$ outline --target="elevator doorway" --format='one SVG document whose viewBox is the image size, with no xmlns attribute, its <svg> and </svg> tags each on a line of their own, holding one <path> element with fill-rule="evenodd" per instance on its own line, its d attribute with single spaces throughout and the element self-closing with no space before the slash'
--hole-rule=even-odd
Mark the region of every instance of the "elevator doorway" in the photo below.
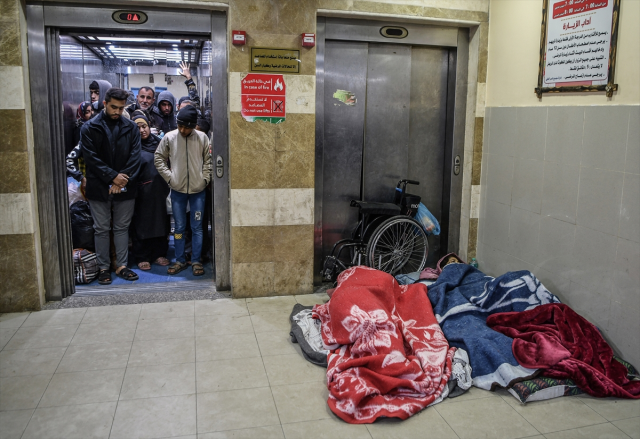
<svg viewBox="0 0 640 439">
<path fill-rule="evenodd" d="M 350 199 L 393 203 L 395 187 L 400 179 L 418 180 L 420 185 L 407 188 L 410 192 L 420 196 L 423 203 L 440 222 L 441 234 L 429 236 L 429 255 L 427 266 L 433 266 L 446 252 L 457 251 L 461 203 L 464 126 L 466 106 L 466 82 L 468 47 L 468 33 L 466 29 L 327 18 L 320 18 L 318 25 L 316 116 L 315 281 L 320 282 L 318 274 L 322 261 L 330 253 L 335 242 L 350 237 L 358 220 L 358 210 L 350 206 Z"/>
<path fill-rule="evenodd" d="M 30 75 L 40 230 L 43 251 L 44 279 L 47 300 L 59 300 L 72 294 L 89 295 L 125 292 L 147 292 L 213 288 L 226 291 L 230 286 L 228 187 L 228 173 L 225 169 L 228 157 L 226 15 L 217 12 L 156 9 L 135 10 L 136 17 L 145 17 L 136 23 L 124 22 L 121 18 L 129 6 L 83 7 L 48 4 L 27 4 Z M 111 85 L 131 92 L 131 104 L 141 87 L 152 87 L 157 101 L 160 91 L 173 92 L 177 106 L 179 98 L 188 94 L 180 62 L 189 63 L 189 71 L 200 97 L 201 117 L 209 121 L 214 160 L 222 163 L 222 174 L 213 178 L 207 204 L 211 219 L 208 247 L 214 263 L 205 265 L 205 278 L 190 278 L 182 273 L 175 277 L 163 276 L 158 270 L 140 271 L 140 281 L 124 283 L 112 273 L 113 285 L 99 287 L 96 282 L 76 287 L 73 277 L 72 236 L 70 224 L 68 180 L 65 159 L 67 153 L 77 144 L 76 123 L 76 110 L 81 102 L 90 100 L 89 85 L 96 80 L 108 81 Z M 129 268 L 136 268 L 130 255 Z M 170 239 L 168 257 L 172 248 Z"/>
</svg>

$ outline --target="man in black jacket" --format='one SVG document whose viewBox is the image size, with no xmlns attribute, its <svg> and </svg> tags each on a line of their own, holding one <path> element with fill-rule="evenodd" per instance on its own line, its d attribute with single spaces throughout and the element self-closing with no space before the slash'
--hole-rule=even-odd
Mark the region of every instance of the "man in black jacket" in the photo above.
<svg viewBox="0 0 640 439">
<path fill-rule="evenodd" d="M 141 151 L 141 139 L 137 125 L 129 119 L 122 117 L 128 93 L 124 90 L 117 88 L 111 88 L 106 92 L 103 104 L 104 110 L 84 125 L 81 131 L 81 143 L 86 166 L 87 180 L 86 194 L 94 221 L 96 254 L 100 268 L 99 284 L 111 284 L 109 248 L 109 231 L 113 220 L 113 232 L 117 263 L 116 274 L 126 280 L 137 280 L 138 276 L 127 268 L 128 260 L 128 231 L 134 209 L 137 185 L 136 180 L 139 171 Z"/>
</svg>

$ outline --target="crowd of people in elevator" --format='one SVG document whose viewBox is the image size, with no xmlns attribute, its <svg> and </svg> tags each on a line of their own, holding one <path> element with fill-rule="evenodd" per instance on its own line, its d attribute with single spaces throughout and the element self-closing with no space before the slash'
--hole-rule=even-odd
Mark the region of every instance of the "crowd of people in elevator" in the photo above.
<svg viewBox="0 0 640 439">
<path fill-rule="evenodd" d="M 93 221 L 95 251 L 98 268 L 98 282 L 103 285 L 112 283 L 112 269 L 118 276 L 130 282 L 140 277 L 129 267 L 129 252 L 140 270 L 151 270 L 151 263 L 167 267 L 167 274 L 174 275 L 191 266 L 193 275 L 198 276 L 205 274 L 203 258 L 209 252 L 208 225 L 211 210 L 210 199 L 212 167 L 210 133 L 210 110 L 201 104 L 196 85 L 191 77 L 188 64 L 180 63 L 189 95 L 176 100 L 172 93 L 165 90 L 157 95 L 152 87 L 141 87 L 135 97 L 132 92 L 115 87 L 105 80 L 95 80 L 89 86 L 90 100 L 78 105 L 73 150 L 66 156 L 67 175 L 80 183 L 80 191 L 88 203 Z M 167 258 L 170 234 L 169 204 L 173 216 L 175 260 L 172 264 Z M 190 255 L 184 248 L 189 237 L 191 242 Z"/>
</svg>

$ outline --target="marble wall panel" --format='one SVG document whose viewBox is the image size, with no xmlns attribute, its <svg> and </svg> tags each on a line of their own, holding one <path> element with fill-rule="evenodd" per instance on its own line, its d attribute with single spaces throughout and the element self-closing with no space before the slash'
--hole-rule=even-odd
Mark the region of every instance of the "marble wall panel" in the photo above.
<svg viewBox="0 0 640 439">
<path fill-rule="evenodd" d="M 484 118 L 480 117 L 475 118 L 474 138 L 473 151 L 471 183 L 473 185 L 479 185 L 481 178 L 482 152 L 484 133 L 483 135 L 484 125 Z"/>
<path fill-rule="evenodd" d="M 17 234 L 30 234 L 34 232 L 32 218 L 31 197 L 31 193 L 10 193 L 8 194 L 0 194 L 0 235 Z"/>
<path fill-rule="evenodd" d="M 230 149 L 233 151 L 274 151 L 276 147 L 276 133 L 278 133 L 280 124 L 272 124 L 264 121 L 248 122 L 243 118 L 240 112 L 231 112 L 229 117 L 230 129 Z"/>
<path fill-rule="evenodd" d="M 275 262 L 258 262 L 254 263 L 232 263 L 232 280 L 233 298 L 263 297 L 275 295 L 275 288 L 274 284 L 275 274 Z"/>
<path fill-rule="evenodd" d="M 274 189 L 274 221 L 275 225 L 296 225 L 313 224 L 314 196 L 314 188 L 308 189 Z"/>
<path fill-rule="evenodd" d="M 276 151 L 274 176 L 277 186 L 284 188 L 314 188 L 315 163 L 315 152 L 309 151 Z"/>
<path fill-rule="evenodd" d="M 22 66 L 0 66 L 0 109 L 24 109 L 25 105 L 23 75 L 23 70 Z"/>
<path fill-rule="evenodd" d="M 477 86 L 476 109 L 476 117 L 484 117 L 485 112 L 486 90 L 486 83 L 478 83 Z"/>
<path fill-rule="evenodd" d="M 478 218 L 471 218 L 469 221 L 468 244 L 467 255 L 467 260 L 469 260 L 476 257 L 477 246 L 478 226 Z"/>
<path fill-rule="evenodd" d="M 274 259 L 274 227 L 270 226 L 256 226 L 252 227 L 231 227 L 232 235 L 231 240 L 232 250 L 232 263 L 238 263 L 263 262 L 272 262 Z"/>
<path fill-rule="evenodd" d="M 487 73 L 488 47 L 489 25 L 488 21 L 480 24 L 479 29 L 480 33 L 480 37 L 478 53 L 478 75 L 477 75 L 479 83 L 486 83 Z"/>
<path fill-rule="evenodd" d="M 274 225 L 274 191 L 271 189 L 231 189 L 231 220 L 232 226 L 269 226 Z"/>
<path fill-rule="evenodd" d="M 300 261 L 308 259 L 313 253 L 313 241 L 314 237 L 313 233 L 313 225 L 301 225 L 279 226 L 271 228 L 271 233 L 273 237 L 274 245 L 274 261 Z"/>
<path fill-rule="evenodd" d="M 25 110 L 0 110 L 0 133 L 3 133 L 0 137 L 0 153 L 5 152 L 22 152 L 27 151 L 27 138 L 25 116 Z"/>
<path fill-rule="evenodd" d="M 24 311 L 29 310 L 39 310 L 41 305 L 38 288 L 35 247 L 33 234 L 13 234 L 11 235 L 0 235 L 0 280 L 0 313 Z"/>
<path fill-rule="evenodd" d="M 342 1 L 328 0 L 318 0 L 318 8 L 327 9 L 332 9 L 363 12 L 369 12 L 379 14 L 388 14 L 409 16 L 439 18 L 457 20 L 485 22 L 488 21 L 488 13 L 483 11 L 478 11 L 455 9 L 449 9 L 456 4 L 451 2 L 444 7 L 427 7 L 419 5 L 391 3 L 375 2 L 364 0 L 355 0 L 351 3 Z"/>
<path fill-rule="evenodd" d="M 0 66 L 22 66 L 22 61 L 18 8 L 20 4 L 18 0 L 0 0 Z"/>
<path fill-rule="evenodd" d="M 301 261 L 297 261 L 275 262 L 275 272 L 274 287 L 276 295 L 288 295 L 311 294 L 313 291 L 313 258 Z"/>
<path fill-rule="evenodd" d="M 278 0 L 244 0 L 240 1 L 230 1 L 229 6 L 229 25 L 230 29 L 240 29 L 248 31 L 266 32 L 270 32 L 277 28 L 278 20 Z"/>
<path fill-rule="evenodd" d="M 0 152 L 0 194 L 17 193 L 30 193 L 29 165 L 28 152 Z"/>
<path fill-rule="evenodd" d="M 315 114 L 298 114 L 294 113 L 287 115 L 285 122 L 276 125 L 275 142 L 276 151 L 296 151 L 315 152 Z"/>
<path fill-rule="evenodd" d="M 232 148 L 230 152 L 230 184 L 232 189 L 271 189 L 276 185 L 275 176 L 275 151 L 239 150 Z M 264 122 L 254 122 L 258 124 Z"/>
</svg>

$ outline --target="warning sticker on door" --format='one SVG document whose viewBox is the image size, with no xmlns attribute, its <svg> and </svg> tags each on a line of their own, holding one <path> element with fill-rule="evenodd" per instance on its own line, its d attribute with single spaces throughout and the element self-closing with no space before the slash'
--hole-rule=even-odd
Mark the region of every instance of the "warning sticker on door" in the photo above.
<svg viewBox="0 0 640 439">
<path fill-rule="evenodd" d="M 350 91 L 338 89 L 333 95 L 334 98 L 345 104 L 349 106 L 354 106 L 357 102 L 357 100 L 354 93 Z"/>
</svg>

